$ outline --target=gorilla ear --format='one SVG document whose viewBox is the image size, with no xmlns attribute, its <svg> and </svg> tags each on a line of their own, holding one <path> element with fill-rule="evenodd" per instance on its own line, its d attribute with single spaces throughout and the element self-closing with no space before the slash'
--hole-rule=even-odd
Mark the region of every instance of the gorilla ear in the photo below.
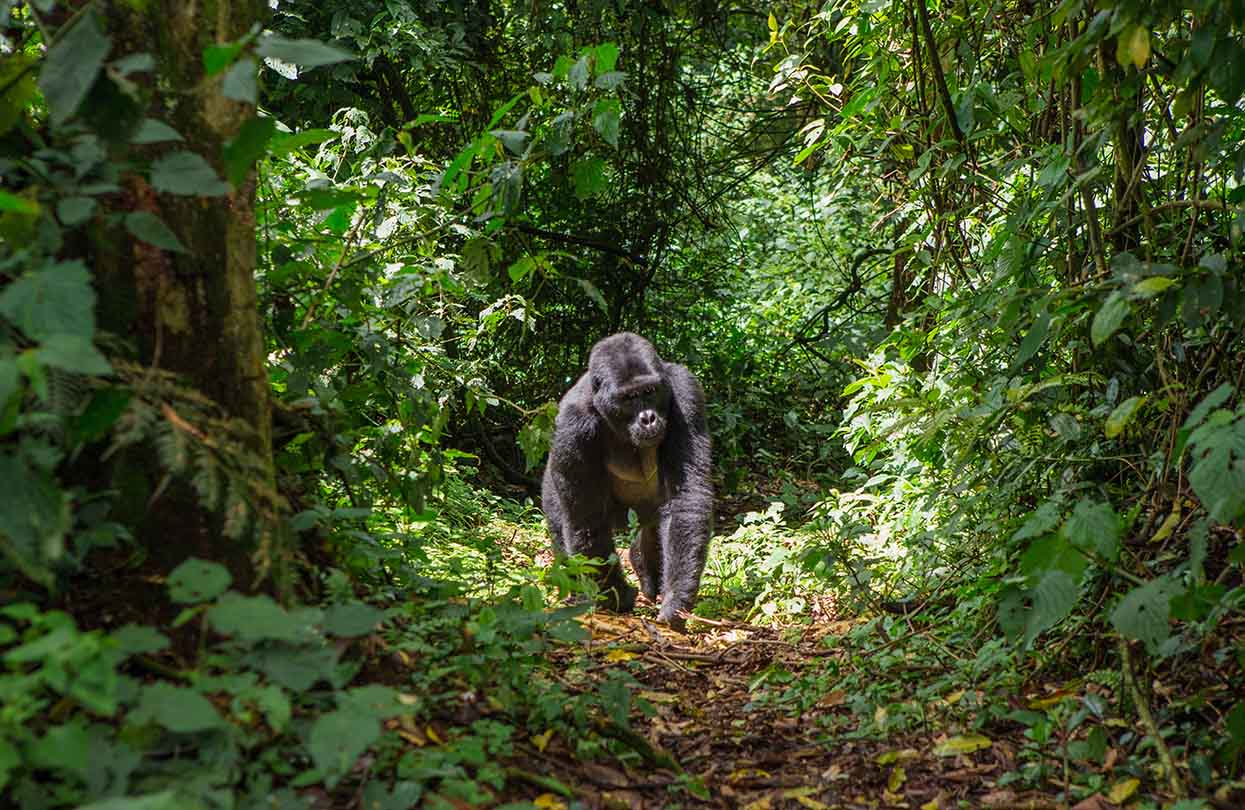
<svg viewBox="0 0 1245 810">
<path fill-rule="evenodd" d="M 591 376 L 591 383 L 592 389 L 594 393 L 601 389 L 602 383 L 600 376 L 595 374 Z"/>
</svg>

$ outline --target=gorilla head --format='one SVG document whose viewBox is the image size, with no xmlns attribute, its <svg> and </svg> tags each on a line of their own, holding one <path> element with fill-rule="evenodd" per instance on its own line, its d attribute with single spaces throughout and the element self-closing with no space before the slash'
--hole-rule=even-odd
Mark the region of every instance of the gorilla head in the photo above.
<svg viewBox="0 0 1245 810">
<path fill-rule="evenodd" d="M 646 339 L 631 333 L 618 333 L 597 343 L 590 354 L 589 369 L 593 389 L 592 404 L 613 433 L 637 449 L 646 449 L 658 446 L 665 439 L 671 392 L 663 372 L 663 364 L 654 347 Z"/>
</svg>

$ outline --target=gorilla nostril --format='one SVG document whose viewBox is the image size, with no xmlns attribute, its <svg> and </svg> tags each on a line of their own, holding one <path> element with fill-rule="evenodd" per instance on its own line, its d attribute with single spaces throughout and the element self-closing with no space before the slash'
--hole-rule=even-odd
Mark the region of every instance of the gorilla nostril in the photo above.
<svg viewBox="0 0 1245 810">
<path fill-rule="evenodd" d="M 651 410 L 646 410 L 640 414 L 639 420 L 641 425 L 644 427 L 652 427 L 656 422 L 656 413 Z"/>
</svg>

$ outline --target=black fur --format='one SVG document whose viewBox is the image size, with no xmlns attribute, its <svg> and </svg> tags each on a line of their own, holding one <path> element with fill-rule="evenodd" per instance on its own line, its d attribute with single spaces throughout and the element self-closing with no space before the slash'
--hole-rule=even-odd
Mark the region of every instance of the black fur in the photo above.
<svg viewBox="0 0 1245 810">
<path fill-rule="evenodd" d="M 658 619 L 680 629 L 685 626 L 679 612 L 692 610 L 705 564 L 712 527 L 711 444 L 706 425 L 704 391 L 685 366 L 663 361 L 650 342 L 633 333 L 619 333 L 599 341 L 591 351 L 588 369 L 561 400 L 550 455 L 543 479 L 542 503 L 557 555 L 577 554 L 608 560 L 613 551 L 612 533 L 626 527 L 629 508 L 637 513 L 642 529 L 630 549 L 631 561 L 647 598 L 663 597 Z M 603 571 L 600 584 L 603 603 L 611 610 L 631 611 L 637 594 L 616 562 Z"/>
</svg>

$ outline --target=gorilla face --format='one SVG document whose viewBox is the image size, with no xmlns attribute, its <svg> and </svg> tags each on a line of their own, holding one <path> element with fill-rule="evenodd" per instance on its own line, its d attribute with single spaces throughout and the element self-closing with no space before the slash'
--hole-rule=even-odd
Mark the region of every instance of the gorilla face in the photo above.
<svg viewBox="0 0 1245 810">
<path fill-rule="evenodd" d="M 658 446 L 666 436 L 670 390 L 660 358 L 649 342 L 635 335 L 624 333 L 604 340 L 595 347 L 590 357 L 589 368 L 593 385 L 593 404 L 614 433 L 639 450 Z"/>
</svg>

